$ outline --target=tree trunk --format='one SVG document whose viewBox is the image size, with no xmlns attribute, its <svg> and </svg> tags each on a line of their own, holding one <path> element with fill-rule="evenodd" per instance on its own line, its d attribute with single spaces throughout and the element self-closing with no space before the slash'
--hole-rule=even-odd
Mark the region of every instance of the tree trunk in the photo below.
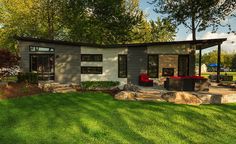
<svg viewBox="0 0 236 144">
<path fill-rule="evenodd" d="M 195 14 L 193 14 L 192 17 L 192 40 L 195 41 L 196 39 L 196 33 L 195 20 Z"/>
<path fill-rule="evenodd" d="M 54 24 L 53 19 L 54 15 L 53 11 L 54 9 L 54 5 L 53 1 L 47 0 L 47 15 L 48 29 L 48 38 L 50 39 L 54 39 L 54 29 L 53 22 Z"/>
</svg>

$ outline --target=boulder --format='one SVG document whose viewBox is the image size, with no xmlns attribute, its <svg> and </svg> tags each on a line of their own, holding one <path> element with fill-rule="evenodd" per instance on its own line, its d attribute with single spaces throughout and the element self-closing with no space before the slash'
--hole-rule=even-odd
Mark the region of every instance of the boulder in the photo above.
<svg viewBox="0 0 236 144">
<path fill-rule="evenodd" d="M 197 95 L 197 96 L 202 102 L 202 104 L 220 104 L 221 102 L 222 96 L 218 94 L 200 94 L 202 95 Z"/>
<path fill-rule="evenodd" d="M 135 100 L 136 95 L 135 92 L 127 91 L 122 91 L 120 92 L 114 96 L 115 99 L 120 100 Z"/>
<path fill-rule="evenodd" d="M 236 94 L 228 94 L 230 95 L 226 95 L 222 96 L 221 104 L 222 103 L 236 103 Z"/>
<path fill-rule="evenodd" d="M 195 83 L 195 86 L 194 91 L 209 91 L 209 88 L 211 84 L 207 79 L 206 81 L 198 82 Z"/>
<path fill-rule="evenodd" d="M 170 102 L 178 104 L 184 104 L 195 105 L 199 105 L 203 102 L 196 96 L 191 94 L 192 93 L 184 92 L 168 92 L 164 94 L 163 93 L 162 98 L 168 102 Z"/>
<path fill-rule="evenodd" d="M 141 89 L 137 86 L 133 84 L 129 83 L 130 84 L 125 84 L 123 88 L 124 91 L 128 91 L 139 92 Z"/>
</svg>

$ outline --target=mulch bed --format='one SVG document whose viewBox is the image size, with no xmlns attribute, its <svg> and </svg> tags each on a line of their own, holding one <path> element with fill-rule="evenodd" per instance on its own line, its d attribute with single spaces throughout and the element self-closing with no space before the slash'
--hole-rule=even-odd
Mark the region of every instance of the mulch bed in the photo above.
<svg viewBox="0 0 236 144">
<path fill-rule="evenodd" d="M 37 84 L 18 83 L 15 83 L 11 82 L 10 84 L 9 82 L 7 86 L 1 86 L 0 89 L 0 99 L 14 98 L 18 97 L 29 96 L 42 93 L 43 91 L 39 88 L 38 88 Z"/>
</svg>

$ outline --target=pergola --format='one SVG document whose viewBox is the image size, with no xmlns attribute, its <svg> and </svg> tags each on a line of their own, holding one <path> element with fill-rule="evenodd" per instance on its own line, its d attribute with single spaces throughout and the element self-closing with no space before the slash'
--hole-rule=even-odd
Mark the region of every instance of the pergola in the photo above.
<svg viewBox="0 0 236 144">
<path fill-rule="evenodd" d="M 217 39 L 201 40 L 197 40 L 196 43 L 196 50 L 199 50 L 199 76 L 201 76 L 201 70 L 202 54 L 202 50 L 205 49 L 215 46 L 218 46 L 217 51 L 218 52 L 217 55 L 218 55 L 217 58 L 217 83 L 221 82 L 220 81 L 220 68 L 221 64 L 220 66 L 221 60 L 221 45 L 225 40 L 226 42 L 227 38 L 220 38 L 222 39 Z"/>
</svg>

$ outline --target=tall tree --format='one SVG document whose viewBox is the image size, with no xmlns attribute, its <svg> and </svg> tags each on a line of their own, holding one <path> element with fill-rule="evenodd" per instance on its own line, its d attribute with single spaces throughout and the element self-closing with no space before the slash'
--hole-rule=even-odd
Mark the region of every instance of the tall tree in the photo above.
<svg viewBox="0 0 236 144">
<path fill-rule="evenodd" d="M 163 14 L 167 14 L 168 19 L 169 19 L 176 25 L 178 25 L 183 24 L 184 26 L 192 31 L 192 39 L 196 41 L 196 32 L 205 30 L 207 27 L 212 26 L 217 27 L 220 23 L 219 19 L 220 20 L 221 20 L 235 12 L 236 8 L 235 4 L 236 2 L 235 0 L 224 0 L 226 1 L 218 0 L 178 0 L 180 1 L 172 0 L 153 0 L 151 3 L 155 5 L 155 11 L 158 13 Z"/>
<path fill-rule="evenodd" d="M 232 58 L 231 66 L 231 70 L 232 69 L 236 70 L 236 54 L 234 54 Z"/>
<path fill-rule="evenodd" d="M 55 39 L 71 41 L 104 44 L 124 43 L 137 42 L 167 41 L 173 39 L 175 33 L 173 28 L 167 20 L 159 20 L 156 22 L 148 22 L 142 11 L 139 7 L 139 0 L 117 0 L 119 1 L 109 0 L 98 1 L 90 0 L 0 0 L 0 47 L 11 48 L 12 50 L 16 50 L 16 42 L 13 37 L 16 36 L 14 35 L 38 38 Z"/>
<path fill-rule="evenodd" d="M 125 43 L 131 40 L 130 31 L 137 25 L 141 22 L 142 12 L 138 7 L 136 0 L 131 1 L 121 0 L 118 1 L 108 0 L 99 1 L 89 0 L 85 2 L 81 2 L 80 0 L 71 1 L 67 4 L 68 14 L 65 15 L 65 17 L 68 21 L 67 25 L 70 32 L 70 38 L 74 41 L 80 41 L 96 43 Z"/>
<path fill-rule="evenodd" d="M 135 40 L 130 42 L 159 42 L 170 41 L 174 40 L 176 33 L 176 27 L 170 23 L 171 22 L 166 19 L 161 19 L 159 18 L 158 17 L 156 21 L 153 20 L 149 21 L 148 22 L 144 16 L 142 23 L 134 28 L 132 32 L 133 36 L 131 37 L 135 37 Z"/>
<path fill-rule="evenodd" d="M 221 63 L 223 67 L 227 68 L 231 67 L 232 60 L 233 58 L 233 54 L 226 51 L 222 51 L 221 56 Z M 215 50 L 213 51 L 212 51 L 208 53 L 203 54 L 202 59 L 202 63 L 209 64 L 213 63 L 217 63 L 217 51 Z"/>
<path fill-rule="evenodd" d="M 21 36 L 26 36 L 40 38 L 45 38 L 54 39 L 54 37 L 58 36 L 59 29 L 61 28 L 61 23 L 60 14 L 61 10 L 62 0 L 25 0 L 0 0 L 1 9 L 0 10 L 0 32 L 1 36 L 0 41 L 0 47 L 7 47 L 12 49 L 16 49 L 15 45 L 16 43 L 13 37 L 16 35 Z"/>
<path fill-rule="evenodd" d="M 176 27 L 173 25 L 172 25 L 170 21 L 166 19 L 162 19 L 162 21 L 159 17 L 157 20 L 158 21 L 150 21 L 151 30 L 150 35 L 151 33 L 151 38 L 150 42 L 155 42 L 160 41 L 158 42 L 170 41 L 174 40 L 176 32 Z"/>
</svg>

